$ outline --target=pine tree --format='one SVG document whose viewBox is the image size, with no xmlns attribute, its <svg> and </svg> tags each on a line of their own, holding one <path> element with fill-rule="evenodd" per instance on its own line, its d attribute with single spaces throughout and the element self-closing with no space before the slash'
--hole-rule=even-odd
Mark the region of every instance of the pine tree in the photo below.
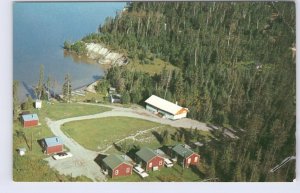
<svg viewBox="0 0 300 193">
<path fill-rule="evenodd" d="M 71 82 L 71 78 L 69 74 L 66 74 L 65 79 L 65 81 L 63 85 L 63 92 L 64 100 L 68 102 L 70 102 L 71 98 L 72 87 Z"/>
<path fill-rule="evenodd" d="M 31 96 L 28 96 L 26 102 L 25 101 L 22 105 L 22 110 L 31 110 L 33 107 L 33 100 Z"/>
<path fill-rule="evenodd" d="M 47 92 L 47 99 L 49 102 L 49 100 L 51 96 L 50 92 L 51 82 L 50 76 L 48 76 L 47 79 L 46 84 L 47 90 L 46 94 Z"/>
<path fill-rule="evenodd" d="M 161 133 L 162 139 L 162 145 L 167 145 L 169 142 L 169 133 L 167 129 L 165 130 Z"/>
<path fill-rule="evenodd" d="M 44 65 L 42 64 L 41 63 L 40 68 L 39 79 L 36 87 L 35 90 L 36 95 L 37 99 L 39 99 L 40 100 L 42 96 L 42 95 L 44 92 Z"/>
<path fill-rule="evenodd" d="M 125 91 L 122 95 L 122 104 L 126 104 L 130 103 L 130 96 L 128 92 L 129 91 Z"/>
</svg>

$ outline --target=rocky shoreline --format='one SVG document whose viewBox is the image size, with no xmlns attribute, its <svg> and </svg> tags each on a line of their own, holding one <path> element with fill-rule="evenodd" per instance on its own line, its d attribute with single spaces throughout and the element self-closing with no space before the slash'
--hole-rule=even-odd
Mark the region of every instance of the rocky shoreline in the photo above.
<svg viewBox="0 0 300 193">
<path fill-rule="evenodd" d="M 128 64 L 128 59 L 125 55 L 115 52 L 112 51 L 103 46 L 104 45 L 93 43 L 85 43 L 86 49 L 87 54 L 86 52 L 87 57 L 96 61 L 98 61 L 96 62 L 103 65 L 118 66 L 122 66 Z"/>
<path fill-rule="evenodd" d="M 63 54 L 67 55 L 71 55 L 75 60 L 82 60 L 90 64 L 92 60 L 93 62 L 91 63 L 95 63 L 99 64 L 103 66 L 107 69 L 114 66 L 123 66 L 128 64 L 128 58 L 123 54 L 115 52 L 107 48 L 102 44 L 98 43 L 86 43 L 82 41 L 78 41 L 80 42 L 75 42 L 75 43 L 64 47 L 65 53 Z"/>
</svg>

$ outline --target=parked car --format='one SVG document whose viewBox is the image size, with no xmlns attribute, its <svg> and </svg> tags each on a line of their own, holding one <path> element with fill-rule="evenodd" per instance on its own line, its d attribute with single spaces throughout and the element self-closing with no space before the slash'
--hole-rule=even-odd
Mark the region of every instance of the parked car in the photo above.
<svg viewBox="0 0 300 193">
<path fill-rule="evenodd" d="M 74 156 L 69 152 L 59 152 L 61 153 L 57 153 L 51 157 L 53 157 L 53 159 L 58 160 L 63 159 Z"/>
<path fill-rule="evenodd" d="M 145 169 L 140 168 L 142 167 L 136 166 L 133 168 L 134 173 L 135 172 L 143 178 L 147 177 L 148 176 L 150 175 L 148 174 L 143 170 Z"/>
<path fill-rule="evenodd" d="M 172 167 L 173 165 L 173 164 L 170 160 L 165 158 L 164 161 L 164 165 L 167 167 Z"/>
</svg>

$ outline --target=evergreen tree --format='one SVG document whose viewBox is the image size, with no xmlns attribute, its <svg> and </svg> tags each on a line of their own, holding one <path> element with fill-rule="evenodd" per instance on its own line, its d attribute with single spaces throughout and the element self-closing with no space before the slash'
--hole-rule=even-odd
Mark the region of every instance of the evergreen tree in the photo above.
<svg viewBox="0 0 300 193">
<path fill-rule="evenodd" d="M 162 143 L 160 144 L 164 145 L 167 145 L 169 142 L 169 134 L 168 130 L 164 130 L 161 134 L 162 138 Z"/>
<path fill-rule="evenodd" d="M 47 92 L 46 90 L 47 97 L 48 102 L 51 96 L 50 90 L 51 84 L 51 80 L 49 75 L 47 78 L 46 84 Z"/>
<path fill-rule="evenodd" d="M 152 56 L 169 62 L 178 67 L 178 71 L 171 72 L 165 68 L 158 74 L 152 76 L 141 72 L 132 73 L 132 69 L 122 68 L 113 68 L 108 70 L 107 80 L 120 91 L 129 90 L 133 103 L 139 103 L 154 94 L 173 102 L 178 101 L 180 105 L 189 107 L 189 117 L 205 122 L 209 121 L 216 125 L 242 129 L 244 132 L 236 132 L 240 139 L 225 139 L 222 132 L 216 132 L 220 141 L 216 146 L 208 144 L 218 152 L 214 153 L 207 152 L 207 164 L 212 157 L 215 176 L 219 177 L 220 181 L 229 181 L 285 180 L 293 178 L 293 173 L 273 175 L 269 174 L 269 169 L 286 157 L 295 154 L 296 106 L 296 68 L 294 48 L 296 40 L 295 31 L 295 2 L 133 2 L 128 4 L 128 9 L 115 17 L 106 19 L 99 29 L 100 33 L 90 34 L 81 41 L 104 43 L 117 50 L 125 50 L 131 58 L 138 58 L 144 63 Z M 175 137 L 178 141 L 186 141 L 181 133 L 177 133 Z M 226 144 L 236 143 L 229 151 Z M 260 151 L 260 159 L 255 155 Z M 292 165 L 291 170 L 296 166 Z M 140 93 L 142 97 L 136 94 Z"/>
<path fill-rule="evenodd" d="M 28 96 L 26 102 L 25 101 L 22 105 L 22 110 L 31 110 L 33 107 L 33 102 L 34 104 L 32 97 L 30 96 Z"/>
<path fill-rule="evenodd" d="M 72 91 L 71 78 L 69 74 L 66 74 L 65 76 L 65 80 L 63 86 L 63 92 L 64 100 L 68 102 L 70 102 L 72 94 L 71 96 L 71 93 Z"/>
<path fill-rule="evenodd" d="M 128 92 L 126 90 L 122 95 L 122 102 L 123 104 L 127 104 L 130 103 L 130 96 Z"/>
<path fill-rule="evenodd" d="M 36 87 L 35 90 L 36 95 L 37 99 L 39 99 L 40 100 L 43 94 L 44 92 L 45 94 L 44 85 L 44 66 L 42 63 L 40 66 L 39 79 Z"/>
</svg>

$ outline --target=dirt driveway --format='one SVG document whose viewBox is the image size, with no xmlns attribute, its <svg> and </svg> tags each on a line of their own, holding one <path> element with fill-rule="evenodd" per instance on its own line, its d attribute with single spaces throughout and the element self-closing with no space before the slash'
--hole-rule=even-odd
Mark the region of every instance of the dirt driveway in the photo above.
<svg viewBox="0 0 300 193">
<path fill-rule="evenodd" d="M 187 118 L 179 120 L 174 121 L 160 118 L 156 116 L 142 108 L 137 107 L 133 108 L 127 108 L 108 105 L 96 104 L 81 103 L 81 104 L 102 106 L 103 107 L 109 107 L 113 110 L 109 111 L 96 114 L 76 117 L 53 121 L 46 117 L 47 124 L 53 133 L 55 135 L 61 138 L 65 145 L 70 151 L 74 157 L 61 160 L 54 160 L 50 157 L 45 159 L 48 163 L 51 168 L 58 170 L 60 174 L 69 175 L 75 177 L 83 175 L 95 181 L 106 181 L 106 177 L 101 171 L 101 169 L 98 165 L 94 160 L 97 156 L 98 152 L 89 150 L 85 148 L 68 136 L 64 134 L 61 130 L 61 125 L 65 123 L 73 121 L 91 119 L 107 117 L 120 116 L 136 118 L 142 119 L 163 124 L 168 125 L 175 127 L 179 127 L 199 129 L 207 131 L 211 129 L 205 125 L 207 124 L 192 120 Z"/>
</svg>

